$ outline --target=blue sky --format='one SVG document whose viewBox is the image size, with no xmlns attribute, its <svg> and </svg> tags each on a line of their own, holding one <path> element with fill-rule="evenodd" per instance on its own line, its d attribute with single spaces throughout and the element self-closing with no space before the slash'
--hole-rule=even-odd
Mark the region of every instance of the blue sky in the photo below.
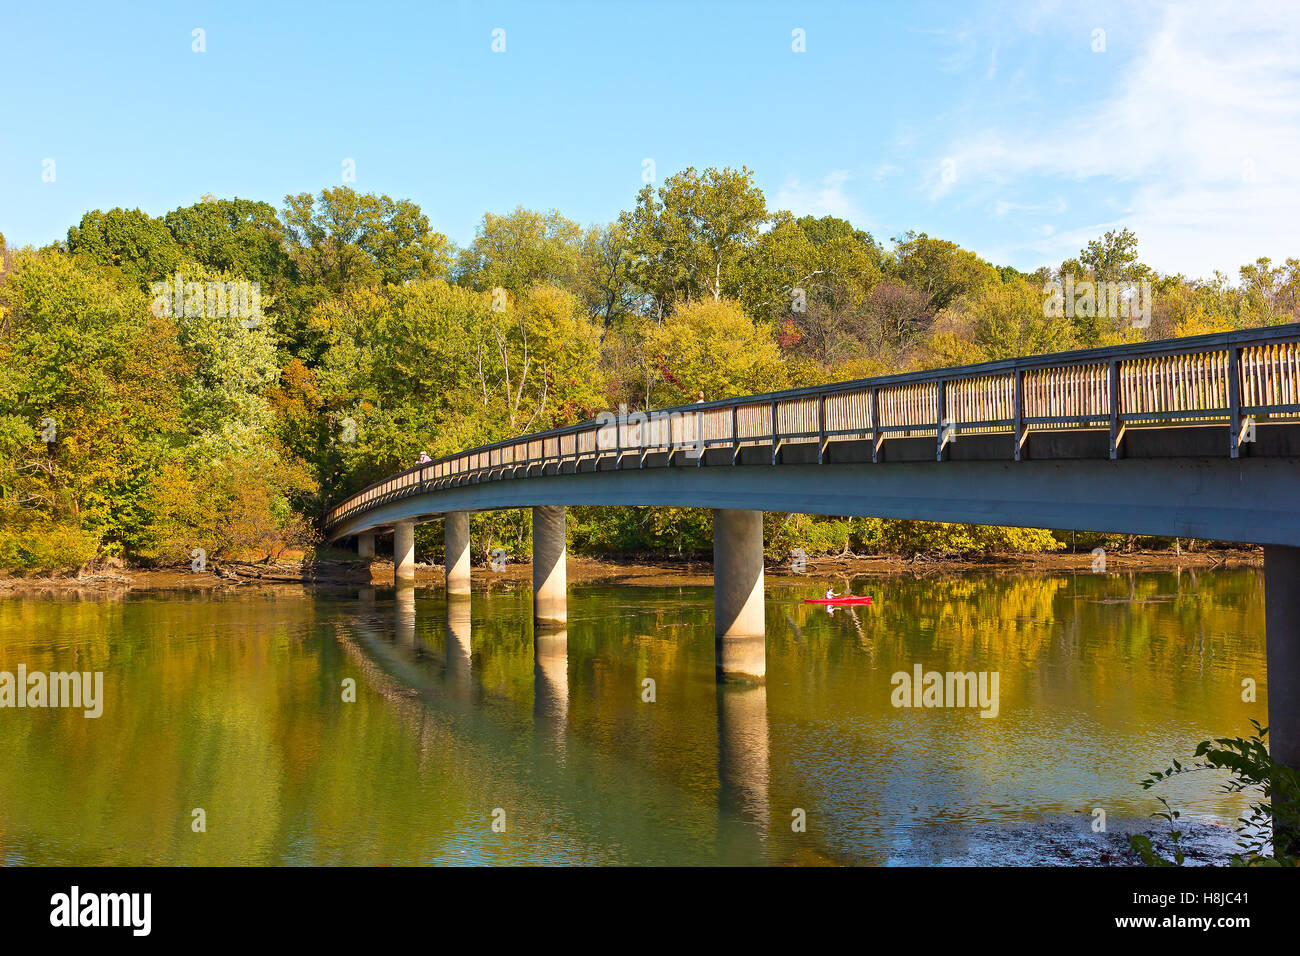
<svg viewBox="0 0 1300 956">
<path fill-rule="evenodd" d="M 467 243 L 484 211 L 553 207 L 584 223 L 607 221 L 632 204 L 649 158 L 659 181 L 684 166 L 749 166 L 773 208 L 846 217 L 884 241 L 911 228 L 954 240 L 995 262 L 1027 269 L 1058 262 L 1107 229 L 1127 224 L 1138 233 L 1143 259 L 1162 271 L 1202 277 L 1260 257 L 1300 256 L 1300 12 L 1291 4 L 689 2 L 374 3 L 11 4 L 0 22 L 0 57 L 7 83 L 0 105 L 0 230 L 12 244 L 61 239 L 86 209 L 128 206 L 159 214 L 209 193 L 267 200 L 341 184 L 345 159 L 355 161 L 356 188 L 414 200 L 456 243 Z M 493 29 L 505 30 L 505 52 L 492 52 Z M 806 35 L 806 53 L 791 49 L 796 28 Z M 193 52 L 195 28 L 204 30 L 205 52 Z"/>
</svg>

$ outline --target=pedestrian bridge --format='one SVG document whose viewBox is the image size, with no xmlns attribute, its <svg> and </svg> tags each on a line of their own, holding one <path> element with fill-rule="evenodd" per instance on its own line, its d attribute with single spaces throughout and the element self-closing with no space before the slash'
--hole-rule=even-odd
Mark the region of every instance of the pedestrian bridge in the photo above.
<svg viewBox="0 0 1300 956">
<path fill-rule="evenodd" d="M 1265 545 L 1270 691 L 1270 715 L 1276 756 L 1300 767 L 1300 325 L 1291 325 L 1009 360 L 804 388 L 653 411 L 609 414 L 587 423 L 503 440 L 425 463 L 376 483 L 333 506 L 324 517 L 329 540 L 357 537 L 359 553 L 373 555 L 375 534 L 392 529 L 397 582 L 414 579 L 414 524 L 445 518 L 447 592 L 468 594 L 470 584 L 468 514 L 480 510 L 533 507 L 535 609 L 539 622 L 565 620 L 564 507 L 571 505 L 699 506 L 714 509 L 715 619 L 720 675 L 763 676 L 762 512 L 767 510 L 1190 537 Z"/>
<path fill-rule="evenodd" d="M 654 411 L 609 415 L 587 423 L 492 443 L 410 469 L 363 489 L 327 512 L 327 534 L 336 539 L 462 511 L 577 504 L 680 506 L 866 516 L 1193 537 L 1247 543 L 1300 545 L 1300 497 L 1295 493 L 1300 445 L 1300 324 L 1044 356 L 821 386 Z"/>
</svg>

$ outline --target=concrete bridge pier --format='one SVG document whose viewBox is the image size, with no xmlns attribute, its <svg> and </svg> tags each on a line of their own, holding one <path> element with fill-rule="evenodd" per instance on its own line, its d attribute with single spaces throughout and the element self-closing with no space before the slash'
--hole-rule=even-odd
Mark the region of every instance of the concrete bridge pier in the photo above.
<svg viewBox="0 0 1300 956">
<path fill-rule="evenodd" d="M 716 671 L 719 679 L 758 682 L 765 679 L 765 623 L 764 608 L 763 515 L 761 511 L 714 509 L 713 514 Z"/>
<path fill-rule="evenodd" d="M 404 519 L 396 522 L 394 529 L 394 565 L 395 583 L 414 582 L 415 576 L 414 537 L 415 521 L 411 519 Z"/>
<path fill-rule="evenodd" d="M 376 534 L 372 531 L 367 531 L 358 535 L 357 544 L 357 552 L 359 557 L 366 558 L 373 558 L 375 555 L 375 542 Z"/>
<path fill-rule="evenodd" d="M 1300 547 L 1265 545 L 1266 646 L 1268 701 L 1269 749 L 1274 761 L 1300 771 Z M 1300 841 L 1300 807 L 1280 808 L 1276 793 L 1273 805 L 1275 832 L 1279 836 L 1285 833 L 1293 847 Z"/>
<path fill-rule="evenodd" d="M 469 595 L 471 588 L 469 512 L 448 512 L 444 519 L 445 559 L 445 574 L 446 588 L 448 595 L 458 594 Z"/>
<path fill-rule="evenodd" d="M 567 590 L 566 567 L 565 510 L 564 506 L 537 506 L 532 509 L 532 524 L 533 542 L 532 557 L 534 596 L 534 621 L 546 624 L 562 624 L 567 622 Z"/>
</svg>

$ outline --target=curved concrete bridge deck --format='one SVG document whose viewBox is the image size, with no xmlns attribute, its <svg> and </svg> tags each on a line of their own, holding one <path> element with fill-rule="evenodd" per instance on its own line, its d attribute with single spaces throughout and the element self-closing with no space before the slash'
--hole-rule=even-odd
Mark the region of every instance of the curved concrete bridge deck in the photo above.
<svg viewBox="0 0 1300 956">
<path fill-rule="evenodd" d="M 1270 713 L 1275 755 L 1300 766 L 1300 440 L 1300 324 L 1268 328 L 1026 358 L 828 385 L 646 412 L 607 414 L 587 423 L 493 443 L 412 468 L 362 490 L 330 509 L 324 522 L 331 541 L 356 535 L 361 553 L 374 555 L 374 533 L 393 529 L 397 581 L 413 578 L 415 523 L 446 518 L 448 591 L 469 593 L 469 512 L 524 507 L 534 508 L 534 586 L 538 621 L 564 621 L 564 506 L 579 505 L 707 506 L 715 512 L 715 612 L 720 676 L 763 677 L 762 510 L 1183 536 L 1265 545 Z"/>
</svg>

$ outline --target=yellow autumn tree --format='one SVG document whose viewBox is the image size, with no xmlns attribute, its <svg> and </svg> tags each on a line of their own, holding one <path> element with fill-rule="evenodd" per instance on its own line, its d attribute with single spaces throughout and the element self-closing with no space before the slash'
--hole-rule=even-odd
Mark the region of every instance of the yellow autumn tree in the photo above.
<svg viewBox="0 0 1300 956">
<path fill-rule="evenodd" d="M 726 299 L 699 301 L 679 307 L 661 323 L 648 326 L 643 334 L 642 344 L 647 370 L 647 390 L 651 407 L 663 407 L 692 402 L 701 391 L 707 401 L 788 388 L 787 370 L 770 329 L 751 320 L 738 302 Z"/>
</svg>

